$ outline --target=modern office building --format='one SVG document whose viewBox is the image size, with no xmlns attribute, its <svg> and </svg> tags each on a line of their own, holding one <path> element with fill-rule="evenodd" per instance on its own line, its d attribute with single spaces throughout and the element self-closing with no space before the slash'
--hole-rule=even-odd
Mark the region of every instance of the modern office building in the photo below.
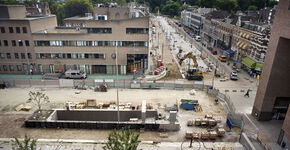
<svg viewBox="0 0 290 150">
<path fill-rule="evenodd" d="M 290 53 L 290 21 L 289 23 L 290 15 L 290 0 L 280 0 L 278 6 L 275 16 L 267 52 L 267 56 L 264 63 L 263 72 L 259 85 L 253 108 L 252 115 L 258 119 L 264 121 L 274 119 L 285 120 L 279 137 L 278 142 L 281 146 L 290 149 L 290 127 L 289 123 L 290 117 L 289 109 L 290 99 L 290 80 L 289 76 L 290 72 L 290 65 L 289 61 Z"/>
<path fill-rule="evenodd" d="M 139 10 L 126 7 L 112 7 L 99 7 L 94 9 L 94 14 L 87 14 L 83 17 L 79 16 L 65 19 L 63 28 L 56 25 L 55 15 L 52 22 L 42 21 L 40 26 L 44 26 L 41 28 L 32 26 L 33 30 L 29 35 L 30 35 L 31 56 L 30 63 L 33 63 L 33 73 L 40 74 L 46 73 L 63 72 L 69 69 L 76 69 L 81 70 L 89 74 L 94 74 L 98 73 L 103 74 L 115 74 L 118 65 L 120 75 L 121 74 L 130 74 L 136 71 L 143 73 L 147 69 L 149 30 L 149 17 L 143 15 Z M 24 72 L 9 71 L 9 65 L 5 65 L 5 70 L 1 68 L 1 73 L 22 73 Z M 8 22 L 4 29 L 8 30 L 9 22 Z M 10 51 L 14 47 L 9 47 L 6 51 Z M 11 35 L 12 40 L 18 35 Z M 19 60 L 15 58 L 15 62 L 19 62 Z M 45 16 L 44 18 L 49 18 L 49 16 Z M 22 58 L 21 53 L 19 57 Z M 0 39 L 5 39 L 4 37 Z"/>
<path fill-rule="evenodd" d="M 26 10 L 24 6 L 20 5 L 0 5 L 0 73 L 11 74 L 29 74 L 30 72 L 34 73 L 37 71 L 35 67 L 36 65 L 36 56 L 34 50 L 34 43 L 32 33 L 45 29 L 55 27 L 56 25 L 56 15 L 50 15 L 26 16 Z"/>
</svg>

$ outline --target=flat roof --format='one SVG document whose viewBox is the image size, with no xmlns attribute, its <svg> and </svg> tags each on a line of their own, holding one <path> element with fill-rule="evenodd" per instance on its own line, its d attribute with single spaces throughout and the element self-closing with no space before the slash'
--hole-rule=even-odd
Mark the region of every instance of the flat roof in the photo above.
<svg viewBox="0 0 290 150">
<path fill-rule="evenodd" d="M 2 20 L 7 21 L 11 20 L 11 21 L 15 20 L 16 21 L 28 21 L 40 19 L 52 17 L 55 17 L 55 15 L 45 15 L 41 16 L 27 16 L 24 18 L 0 18 L 0 22 Z"/>
<path fill-rule="evenodd" d="M 65 34 L 87 34 L 88 32 L 86 28 L 76 27 L 52 27 L 54 28 L 50 28 L 43 30 L 39 30 L 41 31 L 34 32 L 34 34 L 60 34 L 58 33 Z"/>
</svg>

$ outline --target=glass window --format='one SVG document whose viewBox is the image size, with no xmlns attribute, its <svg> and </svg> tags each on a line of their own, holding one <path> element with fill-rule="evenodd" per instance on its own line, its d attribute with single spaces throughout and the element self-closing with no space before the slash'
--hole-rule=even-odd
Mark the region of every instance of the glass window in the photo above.
<svg viewBox="0 0 290 150">
<path fill-rule="evenodd" d="M 12 42 L 12 46 L 17 46 L 16 43 L 16 41 L 14 40 L 10 41 Z"/>
<path fill-rule="evenodd" d="M 4 46 L 8 46 L 8 41 L 6 40 L 4 40 Z"/>
<path fill-rule="evenodd" d="M 23 33 L 27 33 L 27 28 L 26 27 L 22 27 L 23 31 Z"/>
<path fill-rule="evenodd" d="M 7 66 L 5 65 L 3 65 L 3 69 L 4 71 L 8 71 Z"/>
<path fill-rule="evenodd" d="M 20 27 L 16 27 L 16 33 L 20 33 Z"/>
<path fill-rule="evenodd" d="M 9 67 L 10 71 L 14 71 L 14 65 L 9 65 Z"/>
<path fill-rule="evenodd" d="M 18 43 L 19 46 L 23 46 L 23 41 L 21 40 L 19 40 Z"/>
<path fill-rule="evenodd" d="M 14 31 L 13 32 L 13 27 L 9 27 L 9 33 L 13 33 Z"/>
<path fill-rule="evenodd" d="M 1 33 L 5 33 L 5 27 L 0 27 Z"/>
<path fill-rule="evenodd" d="M 18 53 L 14 53 L 15 59 L 19 59 L 19 54 Z"/>
<path fill-rule="evenodd" d="M 25 59 L 25 53 L 21 53 L 21 59 Z"/>
<path fill-rule="evenodd" d="M 7 59 L 11 59 L 11 54 L 10 53 L 6 53 Z"/>
<path fill-rule="evenodd" d="M 32 59 L 31 53 L 27 53 L 28 58 L 31 59 Z"/>
<path fill-rule="evenodd" d="M 30 46 L 30 44 L 28 40 L 25 40 L 25 44 L 26 46 Z"/>
<path fill-rule="evenodd" d="M 72 56 L 69 52 L 69 54 L 67 54 L 67 58 L 70 59 L 72 58 Z"/>
<path fill-rule="evenodd" d="M 17 71 L 22 71 L 22 66 L 21 65 L 17 65 Z"/>
<path fill-rule="evenodd" d="M 5 54 L 4 53 L 0 53 L 0 58 L 3 59 L 5 58 Z"/>
</svg>

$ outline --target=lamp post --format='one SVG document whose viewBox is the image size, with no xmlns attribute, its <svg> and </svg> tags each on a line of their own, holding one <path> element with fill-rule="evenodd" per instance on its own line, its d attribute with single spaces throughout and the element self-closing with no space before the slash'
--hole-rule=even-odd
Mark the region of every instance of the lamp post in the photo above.
<svg viewBox="0 0 290 150">
<path fill-rule="evenodd" d="M 117 89 L 117 113 L 118 123 L 118 127 L 119 129 L 120 119 L 119 104 L 119 94 L 118 85 L 116 85 Z M 118 81 L 118 59 L 117 55 L 118 57 L 117 52 L 117 42 L 116 40 L 115 47 L 116 59 L 115 64 L 116 62 L 116 81 Z"/>
</svg>

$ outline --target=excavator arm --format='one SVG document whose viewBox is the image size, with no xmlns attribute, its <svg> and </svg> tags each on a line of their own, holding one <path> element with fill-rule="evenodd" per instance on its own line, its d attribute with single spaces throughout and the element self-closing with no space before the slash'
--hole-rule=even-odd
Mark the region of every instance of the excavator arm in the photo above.
<svg viewBox="0 0 290 150">
<path fill-rule="evenodd" d="M 193 54 L 192 56 L 192 52 L 189 52 L 189 53 L 184 56 L 184 57 L 180 59 L 179 64 L 181 65 L 183 61 L 187 58 L 191 58 L 193 60 L 194 66 L 196 69 L 198 66 L 198 62 L 197 64 L 196 58 Z"/>
</svg>

